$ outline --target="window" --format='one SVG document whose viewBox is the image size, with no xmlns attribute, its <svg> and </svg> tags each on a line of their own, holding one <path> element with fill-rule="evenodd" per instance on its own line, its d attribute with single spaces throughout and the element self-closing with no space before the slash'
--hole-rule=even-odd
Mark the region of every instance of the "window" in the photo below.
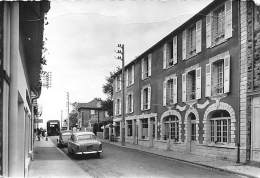
<svg viewBox="0 0 260 178">
<path fill-rule="evenodd" d="M 165 43 L 163 51 L 163 62 L 164 64 L 163 69 L 168 68 L 176 64 L 177 62 L 177 36 L 174 36 L 171 40 Z"/>
<path fill-rule="evenodd" d="M 145 88 L 143 91 L 143 102 L 144 100 L 143 106 L 144 110 L 147 109 L 148 109 L 148 88 Z"/>
<path fill-rule="evenodd" d="M 121 90 L 121 75 L 118 75 L 116 78 L 115 85 L 116 89 L 116 93 L 117 92 Z"/>
<path fill-rule="evenodd" d="M 231 37 L 232 37 L 232 30 L 233 32 L 232 25 L 232 0 L 228 0 L 223 4 L 222 4 L 211 12 L 206 16 L 206 47 L 209 48 L 209 47 L 214 46 L 225 41 L 227 39 Z"/>
<path fill-rule="evenodd" d="M 127 109 L 126 107 L 126 112 L 129 113 L 133 112 L 133 94 L 132 93 L 127 95 L 126 105 Z"/>
<path fill-rule="evenodd" d="M 142 63 L 141 67 L 142 71 L 142 79 L 145 79 L 149 77 L 150 75 L 151 77 L 151 60 L 152 56 L 150 53 L 148 56 L 142 59 Z"/>
<path fill-rule="evenodd" d="M 188 78 L 186 78 L 187 82 L 186 84 L 187 90 L 186 89 L 187 97 L 186 95 L 188 101 L 189 100 L 195 99 L 196 95 L 196 70 L 191 70 L 193 71 L 188 72 L 186 77 Z"/>
<path fill-rule="evenodd" d="M 220 94 L 222 94 L 224 91 L 224 84 L 223 86 L 224 80 L 224 60 L 222 59 L 217 61 L 212 64 L 212 79 L 213 87 L 212 89 L 213 95 Z"/>
<path fill-rule="evenodd" d="M 132 120 L 128 120 L 127 123 L 127 136 L 133 136 L 132 133 L 132 128 L 133 124 L 132 126 Z"/>
<path fill-rule="evenodd" d="M 193 55 L 196 53 L 196 26 L 194 25 L 188 29 L 188 45 L 187 43 L 188 49 L 188 55 L 192 56 Z"/>
<path fill-rule="evenodd" d="M 191 67 L 193 68 L 189 70 L 183 74 L 182 75 L 182 101 L 184 102 L 195 99 L 200 99 L 201 97 L 201 67 Z"/>
<path fill-rule="evenodd" d="M 191 130 L 191 141 L 196 141 L 196 118 L 194 114 L 191 114 L 190 116 Z"/>
<path fill-rule="evenodd" d="M 149 86 L 145 86 L 141 91 L 141 110 L 146 110 L 150 109 L 151 92 L 151 87 Z"/>
<path fill-rule="evenodd" d="M 133 84 L 134 82 L 134 65 L 133 65 L 127 69 L 126 72 L 126 85 L 129 86 Z"/>
<path fill-rule="evenodd" d="M 228 52 L 226 52 L 221 54 L 220 54 L 210 59 L 210 63 L 208 64 L 206 64 L 206 90 L 205 95 L 206 97 L 213 96 L 225 93 L 228 93 L 230 90 L 230 56 Z"/>
<path fill-rule="evenodd" d="M 142 131 L 141 133 L 142 135 L 141 134 L 142 138 L 141 136 L 142 139 L 147 139 L 148 137 L 148 119 L 147 118 L 145 119 L 141 119 L 141 125 L 142 123 L 141 127 Z"/>
<path fill-rule="evenodd" d="M 93 115 L 95 115 L 95 110 L 90 110 L 90 114 Z"/>
<path fill-rule="evenodd" d="M 176 142 L 180 141 L 179 140 L 179 122 L 177 116 L 169 116 L 164 119 L 165 133 L 164 140 L 171 139 L 169 140 L 174 140 Z"/>
<path fill-rule="evenodd" d="M 120 99 L 116 99 L 115 108 L 115 115 L 120 115 L 121 113 L 121 100 Z"/>
<path fill-rule="evenodd" d="M 217 110 L 216 112 L 215 110 L 210 119 L 210 141 L 216 143 L 230 143 L 231 141 L 231 121 L 230 116 L 228 112 L 223 110 Z"/>
<path fill-rule="evenodd" d="M 163 104 L 164 106 L 169 105 L 171 105 L 177 103 L 177 76 L 173 75 L 168 77 L 167 77 L 164 82 L 163 85 L 163 90 L 164 88 L 163 93 L 164 97 L 163 100 Z"/>
</svg>

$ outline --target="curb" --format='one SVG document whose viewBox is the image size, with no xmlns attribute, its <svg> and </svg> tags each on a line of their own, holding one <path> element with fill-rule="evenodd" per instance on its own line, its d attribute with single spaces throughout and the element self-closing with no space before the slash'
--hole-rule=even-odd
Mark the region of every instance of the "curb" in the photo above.
<svg viewBox="0 0 260 178">
<path fill-rule="evenodd" d="M 123 146 L 116 144 L 110 142 L 105 140 L 102 140 L 102 142 L 106 143 L 120 147 L 129 149 L 147 153 L 157 156 L 163 157 L 171 160 L 175 160 L 181 162 L 183 162 L 187 164 L 199 167 L 207 168 L 208 169 L 212 169 L 220 171 L 234 174 L 240 176 L 244 176 L 250 178 L 259 178 L 257 177 L 243 173 L 238 172 L 222 168 L 212 166 L 204 164 L 198 163 L 193 162 L 181 159 L 168 156 L 162 155 L 158 153 L 148 152 L 150 151 L 141 150 L 137 148 L 127 147 L 129 146 Z"/>
</svg>

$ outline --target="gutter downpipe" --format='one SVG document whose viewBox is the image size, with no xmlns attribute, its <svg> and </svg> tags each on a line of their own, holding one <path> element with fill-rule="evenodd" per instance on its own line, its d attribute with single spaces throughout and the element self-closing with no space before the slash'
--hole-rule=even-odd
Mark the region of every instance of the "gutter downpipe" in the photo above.
<svg viewBox="0 0 260 178">
<path fill-rule="evenodd" d="M 40 95 L 37 91 L 36 93 L 36 96 L 31 98 L 32 108 L 32 117 L 31 121 L 32 127 L 31 133 L 32 132 L 31 144 L 32 142 L 31 147 L 31 159 L 33 162 L 34 158 L 34 119 L 35 121 L 34 112 L 34 107 L 33 102 L 40 97 Z"/>
<path fill-rule="evenodd" d="M 240 101 L 239 104 L 239 116 L 237 120 L 237 158 L 236 163 L 240 163 Z M 241 18 L 240 14 L 241 8 L 240 9 L 241 3 L 241 1 L 238 1 L 238 13 L 239 27 L 239 31 L 238 29 L 239 33 L 238 38 L 240 43 L 239 48 L 240 53 L 239 54 L 238 53 L 239 57 L 241 63 Z M 241 79 L 239 76 L 239 84 L 240 86 Z M 240 76 L 241 74 L 241 69 L 240 71 Z M 240 91 L 239 94 L 240 96 Z M 238 64 L 240 65 L 240 63 Z"/>
</svg>

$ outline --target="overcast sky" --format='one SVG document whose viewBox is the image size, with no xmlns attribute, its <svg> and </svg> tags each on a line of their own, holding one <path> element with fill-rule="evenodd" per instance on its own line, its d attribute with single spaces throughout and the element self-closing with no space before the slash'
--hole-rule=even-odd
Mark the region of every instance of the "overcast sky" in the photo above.
<svg viewBox="0 0 260 178">
<path fill-rule="evenodd" d="M 168 34 L 211 2 L 213 0 L 57 0 L 51 2 L 51 8 L 47 15 L 49 24 L 45 27 L 45 31 L 47 39 L 47 47 L 48 51 L 47 60 L 47 65 L 44 70 L 52 72 L 52 87 L 48 89 L 43 88 L 39 102 L 43 112 L 42 119 L 46 120 L 57 119 L 61 119 L 61 112 L 63 109 L 63 119 L 67 118 L 66 97 L 66 92 L 70 92 L 70 102 L 88 102 L 96 97 L 106 98 L 102 91 L 102 86 L 105 82 L 106 76 L 117 67 L 121 65 L 120 61 L 114 58 L 117 43 L 125 43 L 126 63 L 132 60 Z"/>
</svg>

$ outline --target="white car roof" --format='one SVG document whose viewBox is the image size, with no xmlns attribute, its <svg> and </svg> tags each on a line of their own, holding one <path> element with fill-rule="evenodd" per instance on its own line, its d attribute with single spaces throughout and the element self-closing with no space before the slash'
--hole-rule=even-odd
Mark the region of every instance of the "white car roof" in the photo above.
<svg viewBox="0 0 260 178">
<path fill-rule="evenodd" d="M 92 132 L 73 132 L 73 134 L 78 136 L 83 135 L 88 135 L 86 134 L 92 135 L 96 135 Z"/>
</svg>

